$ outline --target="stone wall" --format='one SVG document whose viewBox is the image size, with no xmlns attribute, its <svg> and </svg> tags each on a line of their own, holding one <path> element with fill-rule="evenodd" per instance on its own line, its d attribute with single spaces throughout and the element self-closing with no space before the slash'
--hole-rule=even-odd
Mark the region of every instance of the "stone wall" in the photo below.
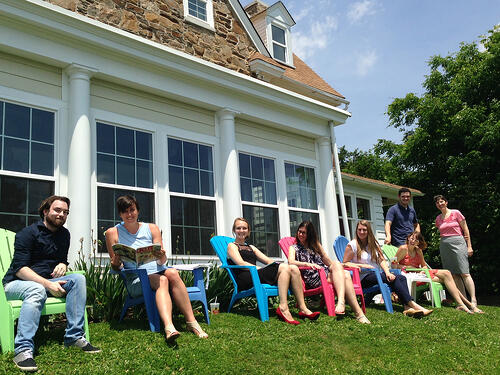
<svg viewBox="0 0 500 375">
<path fill-rule="evenodd" d="M 247 58 L 256 50 L 241 24 L 235 17 L 229 4 L 226 0 L 213 0 L 215 32 L 188 22 L 184 21 L 183 0 L 44 0 L 51 3 L 93 19 L 176 49 L 251 76 Z"/>
</svg>

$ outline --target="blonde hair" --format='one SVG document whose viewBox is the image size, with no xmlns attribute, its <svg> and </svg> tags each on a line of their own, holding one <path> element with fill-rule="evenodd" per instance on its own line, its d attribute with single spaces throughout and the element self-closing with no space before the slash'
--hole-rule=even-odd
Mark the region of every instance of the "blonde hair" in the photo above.
<svg viewBox="0 0 500 375">
<path fill-rule="evenodd" d="M 357 223 L 356 228 L 357 255 L 357 259 L 361 259 L 363 248 L 361 239 L 359 238 L 357 230 L 360 225 L 367 227 L 367 243 L 366 250 L 370 255 L 373 262 L 374 259 L 378 265 L 384 258 L 382 252 L 378 243 L 373 233 L 370 222 L 362 220 Z"/>
<path fill-rule="evenodd" d="M 232 228 L 232 233 L 235 235 L 236 222 L 239 221 L 245 222 L 247 224 L 248 228 L 248 234 L 247 239 L 250 234 L 250 225 L 247 219 L 246 219 L 242 217 L 238 217 L 234 220 Z"/>
</svg>

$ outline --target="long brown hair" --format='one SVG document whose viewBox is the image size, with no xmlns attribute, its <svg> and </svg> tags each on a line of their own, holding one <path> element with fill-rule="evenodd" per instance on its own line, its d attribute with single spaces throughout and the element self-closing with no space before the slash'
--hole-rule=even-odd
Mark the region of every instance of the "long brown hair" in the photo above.
<svg viewBox="0 0 500 375">
<path fill-rule="evenodd" d="M 300 242 L 298 236 L 298 230 L 301 228 L 305 227 L 306 231 L 306 236 L 305 247 L 313 250 L 316 254 L 321 254 L 320 249 L 317 233 L 312 222 L 307 220 L 302 222 L 301 222 L 298 227 L 296 234 L 296 241 L 298 245 Z"/>
<path fill-rule="evenodd" d="M 366 250 L 370 255 L 372 260 L 375 259 L 378 265 L 384 258 L 382 252 L 378 243 L 373 233 L 370 222 L 362 220 L 357 223 L 356 228 L 357 255 L 357 259 L 361 259 L 361 255 L 363 250 L 362 242 L 358 235 L 357 229 L 361 225 L 367 227 L 367 243 Z"/>
</svg>

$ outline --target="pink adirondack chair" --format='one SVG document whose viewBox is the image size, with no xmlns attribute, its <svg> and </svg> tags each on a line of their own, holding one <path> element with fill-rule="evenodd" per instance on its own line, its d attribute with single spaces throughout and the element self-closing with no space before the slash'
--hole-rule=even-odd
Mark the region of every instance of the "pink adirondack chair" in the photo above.
<svg viewBox="0 0 500 375">
<path fill-rule="evenodd" d="M 327 310 L 329 316 L 336 316 L 335 311 L 335 294 L 334 290 L 333 285 L 328 282 L 324 269 L 320 269 L 319 272 L 321 283 L 319 287 L 312 289 L 306 289 L 304 281 L 302 279 L 302 283 L 304 294 L 304 296 L 308 296 L 322 294 L 323 296 L 323 300 L 326 306 Z M 289 249 L 290 246 L 296 243 L 295 237 L 283 237 L 279 242 L 280 248 L 288 259 Z M 310 267 L 299 267 L 299 269 L 310 269 Z"/>
</svg>

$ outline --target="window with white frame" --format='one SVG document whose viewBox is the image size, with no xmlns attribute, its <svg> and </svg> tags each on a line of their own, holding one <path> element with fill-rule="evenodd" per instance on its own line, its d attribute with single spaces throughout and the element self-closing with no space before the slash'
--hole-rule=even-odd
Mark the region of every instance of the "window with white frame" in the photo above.
<svg viewBox="0 0 500 375">
<path fill-rule="evenodd" d="M 104 244 L 104 231 L 108 228 L 115 225 L 121 221 L 115 202 L 119 196 L 128 194 L 133 196 L 137 199 L 139 206 L 139 221 L 149 223 L 155 221 L 155 199 L 153 177 L 153 161 L 152 134 L 145 132 L 97 122 L 96 127 L 97 153 L 97 204 L 98 238 Z M 99 247 L 99 251 L 106 252 L 105 247 Z"/>
<path fill-rule="evenodd" d="M 171 226 L 172 254 L 181 255 L 212 255 L 213 251 L 210 246 L 209 240 L 216 232 L 216 212 L 214 190 L 213 154 L 211 146 L 185 141 L 168 137 L 168 156 Z"/>
<path fill-rule="evenodd" d="M 370 204 L 370 200 L 356 195 L 344 195 L 347 215 L 351 237 L 354 237 L 356 225 L 359 220 L 366 220 L 371 222 L 372 220 Z M 341 211 L 339 195 L 337 193 L 337 201 L 339 221 L 341 234 L 345 236 L 345 232 L 343 222 L 343 217 Z"/>
<path fill-rule="evenodd" d="M 279 257 L 280 255 L 278 244 L 279 236 L 278 212 L 276 188 L 275 165 L 274 160 L 244 153 L 239 153 L 240 186 L 241 190 L 241 199 L 243 203 L 243 216 L 249 221 L 251 229 L 250 242 L 265 253 L 270 257 Z"/>
<path fill-rule="evenodd" d="M 213 0 L 183 0 L 184 12 L 184 18 L 189 21 L 200 26 L 212 29 L 214 28 L 213 5 Z"/>
<path fill-rule="evenodd" d="M 318 207 L 316 193 L 316 189 L 315 172 L 313 168 L 290 163 L 285 163 L 285 170 L 287 193 L 287 200 L 289 209 L 290 225 L 290 232 L 292 236 L 295 236 L 299 224 L 305 220 L 310 220 L 314 225 L 319 237 L 320 235 L 320 229 Z"/>
<path fill-rule="evenodd" d="M 42 200 L 54 193 L 54 140 L 55 116 L 54 112 L 39 109 L 7 102 L 0 101 L 0 227 L 16 232 L 28 225 L 39 220 L 38 209 Z"/>
<path fill-rule="evenodd" d="M 286 63 L 287 50 L 286 35 L 286 31 L 282 28 L 272 24 L 271 29 L 272 45 L 273 57 L 278 60 Z"/>
</svg>

